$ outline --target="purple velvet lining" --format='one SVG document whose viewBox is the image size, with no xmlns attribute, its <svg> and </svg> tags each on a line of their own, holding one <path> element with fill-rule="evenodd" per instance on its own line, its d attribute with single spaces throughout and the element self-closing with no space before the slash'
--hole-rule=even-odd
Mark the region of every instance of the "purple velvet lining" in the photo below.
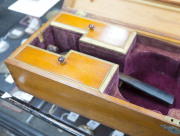
<svg viewBox="0 0 180 136">
<path fill-rule="evenodd" d="M 155 49 L 160 49 L 162 51 L 166 51 L 170 53 L 170 54 L 168 55 L 179 54 L 180 54 L 180 48 L 169 43 L 167 43 L 163 41 L 158 40 L 151 38 L 139 35 L 137 35 L 137 43 L 141 43 L 141 44 L 153 47 L 155 48 L 153 49 L 157 48 Z M 173 54 L 171 54 L 172 51 Z"/>
<path fill-rule="evenodd" d="M 179 86 L 179 90 L 180 88 L 180 76 L 177 81 L 177 82 Z"/>
<path fill-rule="evenodd" d="M 180 82 L 179 78 L 180 70 L 179 71 L 180 65 L 180 51 L 177 47 L 166 44 L 163 42 L 156 40 L 148 38 L 142 36 L 138 36 L 137 42 L 136 44 L 136 48 L 133 48 L 131 52 L 127 55 L 125 62 L 125 64 L 124 73 L 128 74 L 138 79 L 169 93 L 174 95 L 175 96 L 175 100 L 173 104 L 174 105 L 168 105 L 152 97 L 142 93 L 139 91 L 131 87 L 124 84 L 120 90 L 120 91 L 125 98 L 126 99 L 132 103 L 148 109 L 159 111 L 164 114 L 167 115 L 169 109 L 174 108 L 180 108 L 180 101 L 177 99 L 180 98 L 180 88 L 179 86 Z"/>
<path fill-rule="evenodd" d="M 43 35 L 46 47 L 50 44 L 53 45 L 55 45 L 54 39 L 54 35 L 52 30 L 52 26 L 47 27 L 44 31 L 43 34 Z"/>
<path fill-rule="evenodd" d="M 40 38 L 35 38 L 30 44 L 40 48 L 45 49 L 46 47 L 46 46 L 44 42 L 40 42 L 39 39 Z"/>
<path fill-rule="evenodd" d="M 97 46 L 87 43 L 80 41 L 79 44 L 79 48 L 80 52 L 82 52 L 86 54 L 90 55 L 106 60 L 114 63 L 119 64 L 120 68 L 120 72 L 121 70 L 123 73 L 125 60 L 126 55 L 120 53 L 115 51 L 109 50 L 108 49 Z M 132 44 L 130 50 L 129 48 L 128 54 L 131 51 L 134 46 L 136 42 L 136 38 L 135 38 Z"/>
<path fill-rule="evenodd" d="M 51 44 L 55 45 L 59 47 L 61 52 L 69 51 L 71 49 L 79 51 L 96 57 L 116 63 L 120 65 L 119 69 L 125 73 L 130 75 L 138 79 L 169 93 L 173 94 L 175 96 L 175 100 L 173 105 L 168 105 L 152 97 L 148 96 L 133 88 L 125 84 L 121 87 L 119 93 L 118 86 L 119 77 L 118 70 L 108 86 L 105 91 L 106 94 L 125 100 L 126 98 L 130 102 L 145 108 L 150 109 L 154 111 L 159 111 L 166 115 L 171 108 L 175 108 L 180 109 L 180 52 L 180 48 L 174 46 L 158 40 L 153 39 L 138 35 L 136 40 L 136 38 L 126 56 L 117 52 L 79 41 L 81 34 L 58 28 L 49 26 L 43 33 L 44 38 L 44 42 L 40 43 L 39 39 L 35 38 L 31 43 L 33 45 L 41 48 L 46 49 L 47 45 Z"/>
<path fill-rule="evenodd" d="M 179 78 L 180 80 L 180 63 L 177 69 L 176 76 L 176 78 Z M 180 82 L 179 81 L 179 83 L 180 83 Z"/>
<path fill-rule="evenodd" d="M 162 102 L 158 100 L 157 99 L 143 93 L 129 86 L 125 85 L 124 84 L 120 90 L 121 94 L 130 102 L 140 106 L 148 109 L 160 111 L 162 113 L 166 115 L 168 112 L 169 108 L 175 108 L 173 107 L 180 108 L 180 104 L 178 101 L 178 95 L 177 97 L 178 92 L 177 81 L 172 78 L 162 73 L 157 71 L 145 70 L 141 70 L 130 74 L 132 76 L 153 86 L 158 88 L 175 96 L 175 100 L 173 105 L 169 105 Z"/>
<path fill-rule="evenodd" d="M 80 41 L 79 44 L 79 48 L 81 53 L 82 52 L 86 54 L 94 56 L 108 61 L 113 62 L 120 65 L 120 71 L 123 71 L 125 58 L 125 55 L 120 54 L 120 53 L 109 50 L 96 46 L 95 46 L 91 44 L 85 43 Z"/>
<path fill-rule="evenodd" d="M 79 38 L 83 35 L 78 33 L 77 33 L 66 30 L 61 29 L 59 28 L 53 27 L 54 40 L 56 44 L 59 48 L 61 52 L 66 52 L 70 50 L 71 49 L 78 51 L 79 51 Z"/>
<path fill-rule="evenodd" d="M 54 45 L 59 47 L 59 51 L 62 52 L 66 52 L 72 49 L 78 51 L 79 51 L 79 38 L 83 35 L 78 33 L 77 33 L 62 29 L 50 26 L 46 28 L 43 33 L 44 42 L 41 43 L 38 38 L 36 38 L 31 42 L 31 46 L 32 45 L 45 49 L 46 49 L 46 47 L 50 44 Z"/>
<path fill-rule="evenodd" d="M 48 27 L 44 30 L 43 35 L 44 41 L 42 42 L 40 42 L 38 37 L 35 38 L 30 44 L 35 46 L 38 47 L 43 48 L 41 49 L 46 49 L 46 47 L 50 44 L 54 45 L 55 44 L 54 41 L 54 37 L 53 36 L 52 27 L 50 26 Z"/>
<path fill-rule="evenodd" d="M 119 67 L 118 69 L 115 73 L 110 82 L 108 86 L 104 92 L 106 94 L 108 94 L 112 92 L 113 90 L 112 91 L 113 86 L 116 86 L 117 87 L 119 83 Z"/>
<path fill-rule="evenodd" d="M 119 83 L 119 67 L 118 69 L 111 80 L 109 84 L 104 93 L 117 98 L 124 100 L 126 100 L 121 94 L 119 91 L 118 87 Z"/>
<path fill-rule="evenodd" d="M 148 70 L 153 70 L 158 71 L 173 77 L 176 77 L 176 75 L 175 75 L 178 68 L 179 62 L 169 58 L 170 57 L 165 56 L 161 54 L 151 52 L 147 51 L 143 52 L 141 52 L 131 55 L 126 58 L 125 69 L 124 73 L 129 74 L 135 72 L 135 71 L 147 69 Z"/>
</svg>

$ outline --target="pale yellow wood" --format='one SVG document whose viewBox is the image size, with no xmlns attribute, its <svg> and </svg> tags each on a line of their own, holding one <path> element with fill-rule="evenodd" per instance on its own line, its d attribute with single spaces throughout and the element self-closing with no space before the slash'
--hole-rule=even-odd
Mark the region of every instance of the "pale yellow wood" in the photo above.
<svg viewBox="0 0 180 136">
<path fill-rule="evenodd" d="M 77 0 L 72 8 L 76 9 L 77 10 L 82 10 L 95 15 L 119 21 L 120 23 L 121 24 L 137 29 L 156 34 L 163 36 L 169 37 L 178 40 L 180 40 L 180 12 L 165 9 L 156 7 L 157 6 L 148 5 L 137 2 L 128 1 L 124 0 L 110 0 L 112 1 L 106 0 L 96 0 L 92 2 L 88 0 Z"/>
</svg>

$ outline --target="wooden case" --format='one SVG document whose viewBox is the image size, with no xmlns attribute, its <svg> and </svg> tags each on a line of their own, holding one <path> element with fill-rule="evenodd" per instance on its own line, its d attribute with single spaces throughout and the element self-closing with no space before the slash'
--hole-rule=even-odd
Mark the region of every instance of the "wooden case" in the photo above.
<svg viewBox="0 0 180 136">
<path fill-rule="evenodd" d="M 114 76 L 118 67 L 115 63 L 120 64 L 120 71 L 130 72 L 126 67 L 130 65 L 124 61 L 129 60 L 132 65 L 137 61 L 131 56 L 138 52 L 144 51 L 149 52 L 160 53 L 174 59 L 166 62 L 174 67 L 179 68 L 180 32 L 180 9 L 178 5 L 169 4 L 161 2 L 141 0 L 132 1 L 118 0 L 108 1 L 110 0 L 65 0 L 63 10 L 51 19 L 22 45 L 6 60 L 6 64 L 15 81 L 16 85 L 21 89 L 37 97 L 77 113 L 108 126 L 133 136 L 146 136 L 159 135 L 166 136 L 179 134 L 180 124 L 179 120 L 152 110 L 131 103 L 120 97 L 115 98 L 117 94 L 109 94 L 105 92 L 107 85 L 101 90 L 102 85 L 108 80 L 108 84 L 110 84 L 113 74 Z M 81 70 L 76 72 L 76 80 L 74 81 L 58 76 L 63 74 L 73 76 L 73 74 L 69 74 L 65 68 L 64 72 L 58 70 L 60 66 L 65 64 L 59 64 L 58 59 L 58 54 L 44 50 L 46 44 L 52 44 L 51 35 L 56 37 L 54 44 L 62 45 L 61 51 L 68 51 L 71 49 L 86 53 L 99 58 L 107 60 L 107 61 L 100 60 L 96 58 L 87 56 L 94 62 L 87 61 L 80 61 L 87 67 L 92 65 L 88 65 L 95 62 L 90 69 L 86 70 L 84 75 L 89 76 L 93 82 L 85 82 L 85 78 L 79 79 L 77 83 L 78 74 L 83 75 Z M 158 68 L 169 75 L 173 73 L 173 69 L 163 70 L 165 63 L 156 56 L 154 60 Z M 102 75 L 100 83 L 97 72 L 97 70 L 101 71 L 100 75 Z M 100 51 L 105 51 L 109 56 L 97 53 Z M 66 38 L 70 38 L 70 41 L 60 42 Z M 177 69 L 175 76 L 178 79 L 179 74 Z M 77 66 L 81 65 L 77 60 L 73 65 L 77 64 Z M 88 26 L 93 24 L 95 26 L 92 29 Z M 143 45 L 150 45 L 154 42 L 153 47 Z M 108 67 L 105 72 L 102 67 Z M 137 42 L 140 43 L 137 50 Z M 74 50 L 69 53 L 76 53 Z M 96 67 L 97 62 L 101 63 Z M 72 66 L 69 70 L 73 71 Z M 69 45 L 68 48 L 63 45 Z M 91 88 L 94 85 L 96 89 Z M 113 59 L 113 63 L 109 62 Z M 74 47 L 74 44 L 79 45 Z M 117 37 L 118 34 L 121 38 Z M 146 67 L 144 64 L 142 67 Z M 119 58 L 119 60 L 114 59 Z"/>
</svg>

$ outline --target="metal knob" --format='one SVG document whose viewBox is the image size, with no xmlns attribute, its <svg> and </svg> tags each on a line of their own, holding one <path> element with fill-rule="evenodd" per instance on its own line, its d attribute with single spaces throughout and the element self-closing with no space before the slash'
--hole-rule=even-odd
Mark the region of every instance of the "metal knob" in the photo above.
<svg viewBox="0 0 180 136">
<path fill-rule="evenodd" d="M 94 30 L 95 28 L 94 24 L 90 24 L 89 27 L 90 30 Z"/>
<path fill-rule="evenodd" d="M 64 56 L 60 56 L 58 59 L 58 61 L 62 64 L 66 63 L 65 62 L 65 57 Z"/>
</svg>

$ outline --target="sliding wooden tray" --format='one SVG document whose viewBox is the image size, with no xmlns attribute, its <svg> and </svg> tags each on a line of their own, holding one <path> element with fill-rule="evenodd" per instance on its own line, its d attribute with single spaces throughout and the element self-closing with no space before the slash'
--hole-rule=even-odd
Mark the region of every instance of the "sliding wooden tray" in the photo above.
<svg viewBox="0 0 180 136">
<path fill-rule="evenodd" d="M 23 44 L 6 60 L 6 64 L 12 75 L 18 88 L 27 92 L 39 98 L 77 113 L 108 126 L 133 136 L 172 136 L 179 133 L 180 129 L 179 112 L 180 107 L 179 103 L 180 91 L 180 19 L 180 7 L 177 5 L 160 2 L 141 0 L 129 1 L 123 0 L 75 0 L 65 0 L 65 5 L 61 11 L 34 34 Z M 141 95 L 134 89 L 124 84 L 118 89 L 118 72 L 120 71 L 168 92 L 175 96 L 175 103 L 171 106 L 167 106 L 153 98 Z M 56 54 L 46 50 L 48 45 L 53 45 L 58 46 L 59 50 Z M 58 57 L 64 57 L 65 61 L 62 63 L 58 61 Z M 64 56 L 59 54 L 69 52 Z"/>
</svg>

